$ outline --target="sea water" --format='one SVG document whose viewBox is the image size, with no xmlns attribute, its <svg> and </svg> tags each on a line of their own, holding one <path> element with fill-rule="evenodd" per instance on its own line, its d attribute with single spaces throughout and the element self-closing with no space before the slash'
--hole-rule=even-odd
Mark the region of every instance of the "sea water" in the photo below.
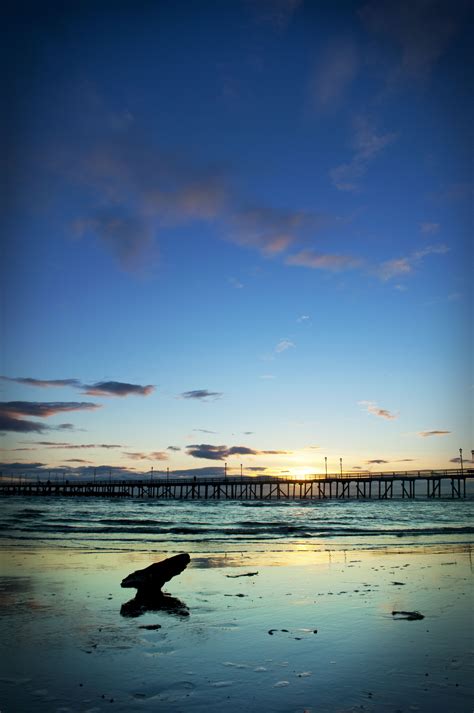
<svg viewBox="0 0 474 713">
<path fill-rule="evenodd" d="M 399 547 L 438 546 L 472 543 L 474 500 L 339 500 L 317 501 L 163 501 L 152 499 L 110 499 L 12 496 L 2 499 L 0 506 L 0 547 L 40 546 L 60 547 L 92 550 L 180 552 L 184 550 L 196 553 L 282 550 L 286 551 L 303 547 L 318 549 L 384 548 L 389 544 Z"/>
</svg>

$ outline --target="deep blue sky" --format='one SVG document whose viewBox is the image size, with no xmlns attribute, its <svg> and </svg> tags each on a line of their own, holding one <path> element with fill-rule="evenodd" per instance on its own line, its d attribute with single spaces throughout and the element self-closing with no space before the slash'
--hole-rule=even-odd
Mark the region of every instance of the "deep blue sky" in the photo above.
<svg viewBox="0 0 474 713">
<path fill-rule="evenodd" d="M 472 112 L 468 82 L 472 23 L 467 2 L 312 2 L 300 0 L 237 0 L 229 2 L 132 2 L 11 4 L 4 29 L 3 52 L 7 70 L 2 128 L 5 149 L 6 201 L 3 213 L 2 322 L 2 451 L 5 469 L 99 466 L 144 470 L 239 466 L 303 473 L 323 469 L 326 455 L 331 467 L 380 468 L 447 466 L 462 446 L 467 459 L 472 445 L 472 218 Z"/>
</svg>

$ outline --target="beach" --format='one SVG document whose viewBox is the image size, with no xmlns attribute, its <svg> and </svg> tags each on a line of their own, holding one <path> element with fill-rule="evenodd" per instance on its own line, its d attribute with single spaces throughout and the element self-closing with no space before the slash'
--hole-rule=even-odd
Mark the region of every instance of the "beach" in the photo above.
<svg viewBox="0 0 474 713">
<path fill-rule="evenodd" d="M 472 711 L 472 553 L 468 535 L 463 530 L 456 539 L 449 524 L 451 534 L 401 538 L 388 534 L 373 544 L 355 538 L 275 537 L 223 542 L 187 534 L 178 546 L 168 534 L 166 546 L 146 545 L 147 533 L 127 540 L 95 540 L 82 533 L 80 542 L 65 534 L 49 540 L 39 526 L 22 535 L 9 528 L 10 537 L 2 538 L 0 595 L 2 666 L 1 711 L 67 711 L 272 711 L 279 712 L 430 711 L 461 713 Z M 122 605 L 134 597 L 135 590 L 119 586 L 125 575 L 177 552 L 189 551 L 192 559 L 186 570 L 163 587 L 180 602 L 172 609 L 132 615 Z M 71 520 L 78 509 L 121 510 L 121 519 L 127 521 L 127 506 L 151 513 L 158 527 L 157 510 L 152 504 L 81 503 L 51 504 L 21 498 L 5 503 L 11 523 L 14 513 L 28 522 L 44 519 L 45 510 Z M 213 511 L 230 530 L 235 507 Z M 277 509 L 270 506 L 253 510 L 252 519 L 261 522 Z M 360 503 L 359 514 L 369 518 L 378 512 L 368 503 Z M 290 505 L 278 519 L 296 518 L 299 511 Z M 393 612 L 419 612 L 424 618 L 414 619 Z M 195 516 L 204 523 L 203 508 Z M 385 513 L 395 513 L 396 502 Z"/>
</svg>

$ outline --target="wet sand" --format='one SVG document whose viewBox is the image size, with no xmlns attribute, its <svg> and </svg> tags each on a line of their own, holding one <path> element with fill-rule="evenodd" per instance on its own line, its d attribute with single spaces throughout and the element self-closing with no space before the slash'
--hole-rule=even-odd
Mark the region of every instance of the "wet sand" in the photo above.
<svg viewBox="0 0 474 713">
<path fill-rule="evenodd" d="M 2 713 L 32 710 L 40 712 L 159 711 L 232 711 L 339 713 L 354 711 L 471 713 L 474 699 L 470 682 L 473 678 L 472 564 L 469 551 L 462 546 L 447 549 L 311 551 L 200 556 L 194 553 L 189 568 L 164 588 L 181 601 L 177 610 L 149 611 L 140 616 L 124 616 L 122 606 L 135 592 L 119 587 L 126 574 L 160 559 L 160 555 L 33 548 L 1 551 L 0 605 L 1 660 L 0 707 Z M 413 621 L 393 616 L 392 611 L 419 611 L 425 618 Z"/>
</svg>

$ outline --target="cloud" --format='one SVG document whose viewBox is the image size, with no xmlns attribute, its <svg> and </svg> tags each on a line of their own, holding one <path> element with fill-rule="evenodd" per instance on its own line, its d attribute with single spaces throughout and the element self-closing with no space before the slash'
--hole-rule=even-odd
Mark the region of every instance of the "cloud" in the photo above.
<svg viewBox="0 0 474 713">
<path fill-rule="evenodd" d="M 228 455 L 228 446 L 215 446 L 208 444 L 193 444 L 186 446 L 186 453 L 192 457 L 213 460 L 224 460 Z"/>
<path fill-rule="evenodd" d="M 334 109 L 339 106 L 349 86 L 357 74 L 359 66 L 359 60 L 357 51 L 353 42 L 346 40 L 338 40 L 328 46 L 314 69 L 310 82 L 310 97 L 316 109 L 321 110 Z"/>
<path fill-rule="evenodd" d="M 293 451 L 281 450 L 263 450 L 261 451 L 257 451 L 256 454 L 261 455 L 259 454 L 270 455 L 291 455 Z"/>
<path fill-rule="evenodd" d="M 161 461 L 168 460 L 168 456 L 165 452 L 159 451 L 145 453 L 147 452 L 123 452 L 123 455 L 131 459 L 138 460 L 157 461 Z"/>
<path fill-rule="evenodd" d="M 7 402 L 0 402 L 0 409 L 2 413 L 7 413 L 14 417 L 30 416 L 44 418 L 61 413 L 73 411 L 92 410 L 99 408 L 101 405 L 87 402 L 39 402 L 17 401 L 11 401 Z"/>
<path fill-rule="evenodd" d="M 474 462 L 474 460 L 468 458 L 464 458 L 464 456 L 462 460 L 463 464 L 473 464 Z M 459 456 L 451 459 L 450 460 L 451 463 L 461 464 L 461 459 Z"/>
<path fill-rule="evenodd" d="M 300 315 L 302 316 L 298 317 L 296 321 L 299 323 L 305 322 L 311 319 L 309 315 Z"/>
<path fill-rule="evenodd" d="M 276 345 L 275 350 L 276 353 L 281 353 L 291 348 L 295 348 L 295 344 L 289 340 L 287 339 L 283 339 Z"/>
<path fill-rule="evenodd" d="M 200 221 L 218 238 L 258 251 L 266 258 L 278 258 L 303 237 L 333 223 L 335 218 L 326 214 L 293 209 L 277 209 L 247 195 L 231 179 L 228 169 L 219 165 L 211 165 L 190 155 L 189 150 L 168 150 L 157 144 L 156 139 L 127 114 L 127 121 L 110 122 L 110 113 L 97 96 L 92 104 L 86 97 L 81 103 L 81 112 L 88 115 L 89 131 L 78 131 L 74 145 L 50 146 L 51 166 L 70 186 L 73 192 L 81 194 L 81 212 L 70 222 L 69 229 L 76 240 L 93 240 L 111 254 L 122 269 L 135 274 L 148 274 L 154 271 L 159 262 L 158 240 L 172 230 L 189 227 Z M 277 16 L 287 15 L 288 9 L 296 6 L 297 0 L 282 0 L 278 5 Z M 239 289 L 243 283 L 235 279 L 233 286 Z"/>
<path fill-rule="evenodd" d="M 145 386 L 123 382 L 111 381 L 104 381 L 89 385 L 83 385 L 82 388 L 87 395 L 108 396 L 115 396 L 124 397 L 130 395 L 130 394 L 146 396 L 152 393 L 156 388 L 152 385 L 145 385 Z"/>
<path fill-rule="evenodd" d="M 263 374 L 265 375 L 261 375 L 259 378 L 263 380 L 272 380 L 276 378 L 275 375 L 269 374 Z"/>
<path fill-rule="evenodd" d="M 303 0 L 248 0 L 254 16 L 255 21 L 261 24 L 265 24 L 270 26 L 276 30 L 282 31 L 286 29 L 299 6 L 303 4 Z"/>
<path fill-rule="evenodd" d="M 181 451 L 181 448 L 176 446 L 171 445 L 167 447 L 167 450 L 174 451 L 172 452 L 177 452 Z"/>
<path fill-rule="evenodd" d="M 397 0 L 372 0 L 360 9 L 360 15 L 368 30 L 381 38 L 385 46 L 388 41 L 394 43 L 398 48 L 400 53 L 395 78 L 410 76 L 419 78 L 429 74 L 438 60 L 444 53 L 451 42 L 469 5 L 461 0 L 455 3 L 437 2 L 422 0 L 410 0 L 410 2 L 401 2 Z"/>
<path fill-rule="evenodd" d="M 71 463 L 75 463 L 90 464 L 93 462 L 82 459 L 68 459 L 64 462 Z"/>
<path fill-rule="evenodd" d="M 195 432 L 199 432 L 209 434 L 216 434 L 216 432 L 211 430 L 205 429 L 199 429 L 197 428 L 192 430 Z"/>
<path fill-rule="evenodd" d="M 288 256 L 285 261 L 287 265 L 307 267 L 313 269 L 321 269 L 335 272 L 357 268 L 362 264 L 361 260 L 352 256 L 316 253 L 311 250 L 303 250 L 298 253 Z"/>
<path fill-rule="evenodd" d="M 366 464 L 388 464 L 390 461 L 385 460 L 381 459 L 374 459 L 366 461 Z"/>
<path fill-rule="evenodd" d="M 7 402 L 0 402 L 0 432 L 4 432 L 8 431 L 25 433 L 32 432 L 42 433 L 46 430 L 50 430 L 58 428 L 62 430 L 66 424 L 57 427 L 53 427 L 23 418 L 25 416 L 29 416 L 43 418 L 49 417 L 59 413 L 70 411 L 92 410 L 101 407 L 97 404 L 85 402 L 38 402 L 16 401 L 11 401 Z"/>
<path fill-rule="evenodd" d="M 146 396 L 153 392 L 156 388 L 152 385 L 142 385 L 116 381 L 107 381 L 97 382 L 93 384 L 85 384 L 76 379 L 63 379 L 43 380 L 29 377 L 23 378 L 14 378 L 2 376 L 0 378 L 7 381 L 31 386 L 44 388 L 55 387 L 74 387 L 87 395 L 114 396 L 126 396 L 132 394 L 142 395 Z"/>
<path fill-rule="evenodd" d="M 445 430 L 433 430 L 429 431 L 426 431 L 418 432 L 417 435 L 424 438 L 429 437 L 434 437 L 443 436 L 447 435 L 451 433 L 451 431 Z"/>
<path fill-rule="evenodd" d="M 241 246 L 254 248 L 259 250 L 265 257 L 275 257 L 285 252 L 299 239 L 300 235 L 309 231 L 313 234 L 329 223 L 329 217 L 323 214 L 283 210 L 260 205 L 251 207 L 240 208 L 230 217 L 228 235 L 229 239 Z"/>
<path fill-rule="evenodd" d="M 181 393 L 181 397 L 186 399 L 206 401 L 209 400 L 215 400 L 221 398 L 224 394 L 221 392 L 216 392 L 210 391 L 206 389 L 195 389 L 197 390 L 192 390 Z"/>
<path fill-rule="evenodd" d="M 330 171 L 330 177 L 337 190 L 354 192 L 359 189 L 360 181 L 366 173 L 369 166 L 384 150 L 388 146 L 396 140 L 397 134 L 392 132 L 381 134 L 377 132 L 367 117 L 361 116 L 354 121 L 353 158 L 347 163 L 341 164 Z"/>
<path fill-rule="evenodd" d="M 39 462 L 28 462 L 24 463 L 20 462 L 2 462 L 0 465 L 3 471 L 18 472 L 22 474 L 28 471 L 43 471 L 43 469 L 47 467 L 46 464 Z"/>
<path fill-rule="evenodd" d="M 440 228 L 440 224 L 439 223 L 431 222 L 422 222 L 420 225 L 420 229 L 423 234 L 431 234 L 436 233 L 438 232 Z"/>
<path fill-rule="evenodd" d="M 121 444 L 97 444 L 93 443 L 85 444 L 76 444 L 68 442 L 44 441 L 31 441 L 32 444 L 46 448 L 59 449 L 117 449 L 125 447 Z"/>
<path fill-rule="evenodd" d="M 35 387 L 45 388 L 52 387 L 65 387 L 72 386 L 70 387 L 80 388 L 81 384 L 77 379 L 62 379 L 44 380 L 27 377 L 21 378 L 19 377 L 15 378 L 4 376 L 0 376 L 1 379 L 7 381 Z"/>
<path fill-rule="evenodd" d="M 250 456 L 269 455 L 289 455 L 292 451 L 270 450 L 258 450 L 244 446 L 233 446 L 229 447 L 225 445 L 194 444 L 186 446 L 186 453 L 192 457 L 213 460 L 224 460 L 229 457 L 235 455 L 246 455 Z"/>
<path fill-rule="evenodd" d="M 407 256 L 387 261 L 380 264 L 374 271 L 377 276 L 383 281 L 387 281 L 395 277 L 405 276 L 413 272 L 426 256 L 434 254 L 445 254 L 450 250 L 445 244 L 438 244 L 436 245 L 430 245 L 414 252 Z"/>
<path fill-rule="evenodd" d="M 240 282 L 237 278 L 231 277 L 228 278 L 228 283 L 235 289 L 242 289 L 244 288 L 244 284 Z"/>
<path fill-rule="evenodd" d="M 50 430 L 50 427 L 44 424 L 24 419 L 20 419 L 14 418 L 4 413 L 2 413 L 0 408 L 0 433 L 8 431 L 22 433 L 28 433 L 32 432 L 41 433 L 47 430 Z"/>
<path fill-rule="evenodd" d="M 399 414 L 395 414 L 385 409 L 379 408 L 375 402 L 369 401 L 359 401 L 358 404 L 363 407 L 368 413 L 387 420 L 392 420 L 397 418 Z"/>
</svg>

